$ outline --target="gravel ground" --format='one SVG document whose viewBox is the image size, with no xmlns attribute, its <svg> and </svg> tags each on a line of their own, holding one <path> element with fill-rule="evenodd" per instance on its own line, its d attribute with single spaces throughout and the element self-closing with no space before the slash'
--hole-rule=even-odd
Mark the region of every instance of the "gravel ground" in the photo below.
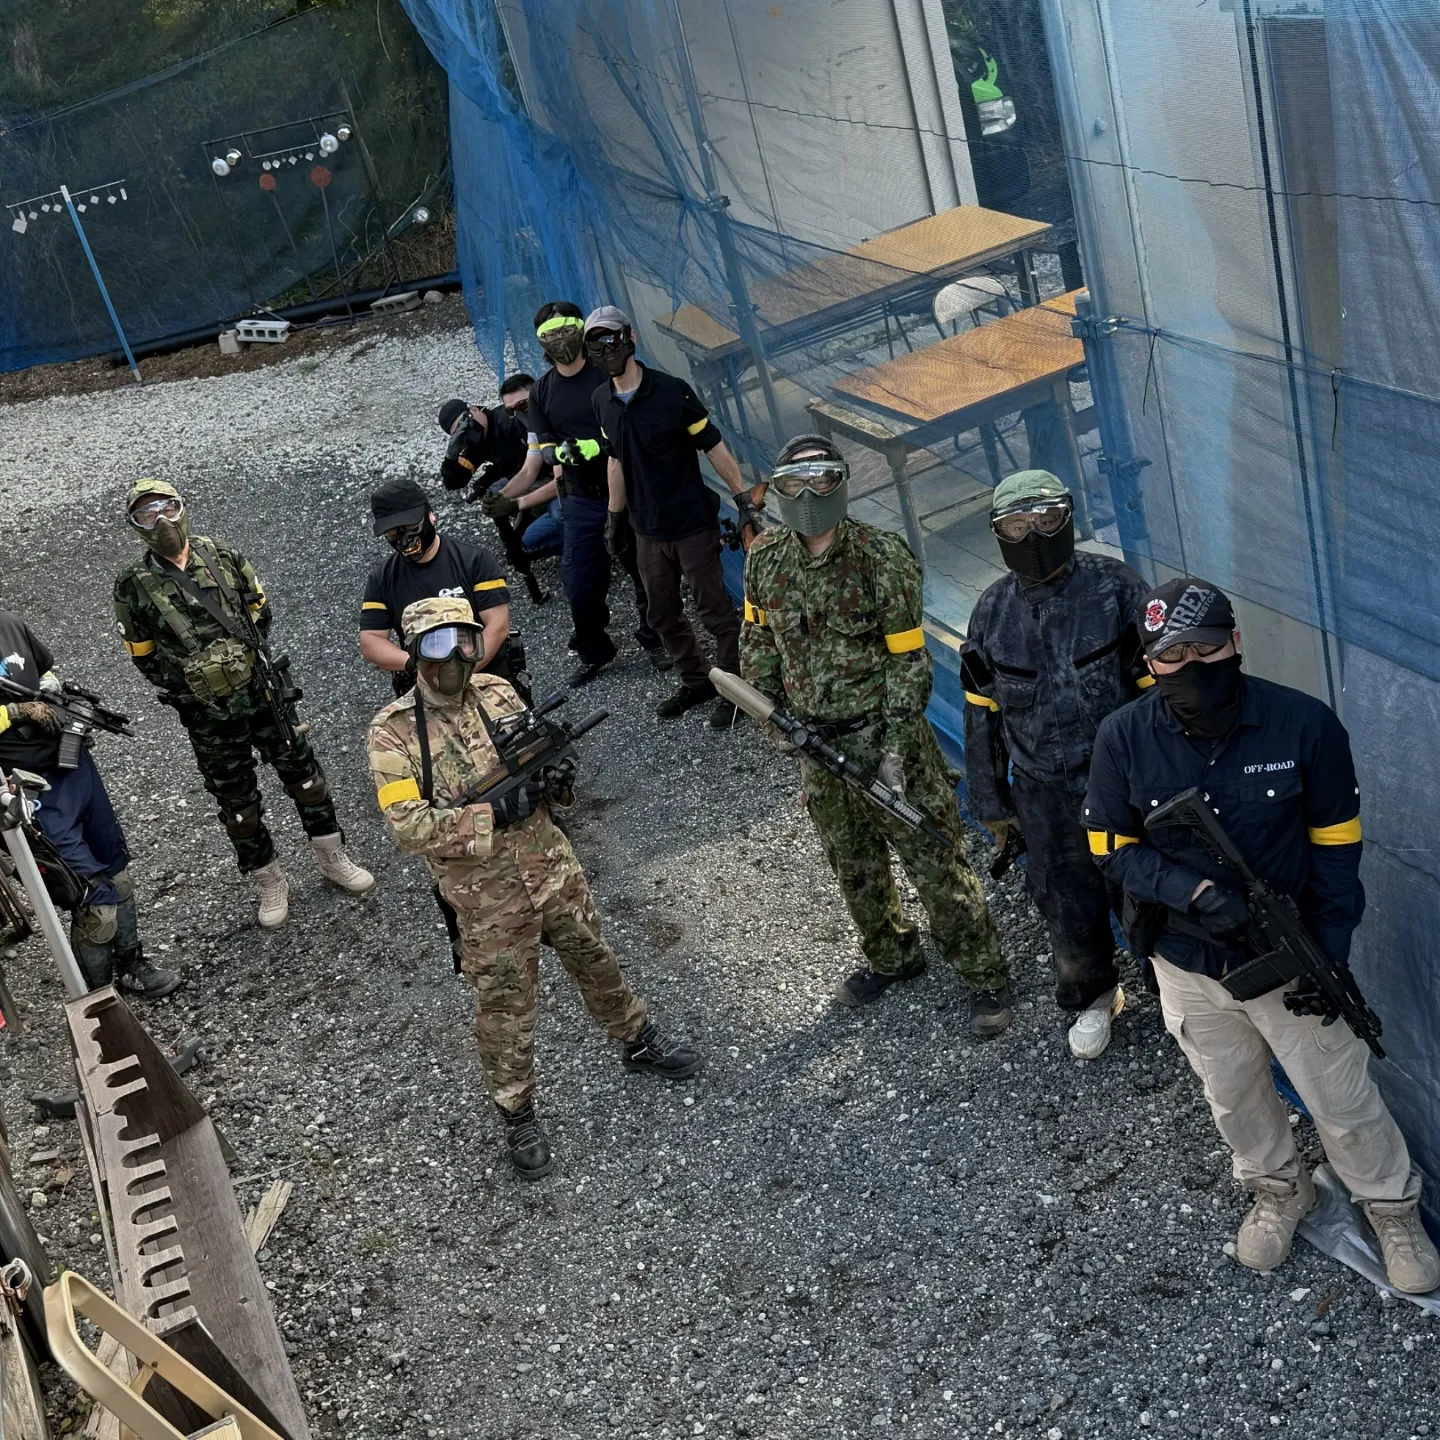
<svg viewBox="0 0 1440 1440">
<path fill-rule="evenodd" d="M 102 738 L 97 752 L 130 836 L 148 944 L 188 977 L 183 991 L 142 1011 L 162 1043 L 198 1031 L 206 1048 L 191 1083 L 237 1147 L 242 1205 L 284 1175 L 296 1190 L 261 1262 L 317 1431 L 354 1437 L 853 1436 L 880 1431 L 918 1437 L 1238 1436 L 1253 1431 L 1387 1437 L 1440 1434 L 1436 1326 L 1307 1247 L 1269 1279 L 1240 1270 L 1224 1251 L 1243 1207 L 1194 1081 L 1138 983 L 1108 1055 L 1085 1068 L 1071 1062 L 1051 999 L 1041 930 L 1012 875 L 993 897 L 1021 995 L 1016 1027 L 989 1047 L 969 1043 L 962 986 L 942 965 L 862 1015 L 834 1009 L 831 986 L 857 962 L 853 934 L 796 800 L 795 776 L 749 729 L 715 735 L 698 714 L 664 727 L 649 712 L 666 687 L 631 647 L 591 692 L 615 717 L 585 742 L 585 790 L 571 829 L 630 975 L 668 1023 L 695 1036 L 710 1064 L 698 1082 L 672 1089 L 624 1072 L 548 953 L 540 1044 L 541 1100 L 558 1161 L 551 1179 L 526 1187 L 509 1175 L 470 1034 L 470 993 L 453 975 L 421 867 L 385 839 L 364 764 L 363 726 L 389 689 L 358 660 L 355 602 L 375 557 L 365 496 L 377 476 L 436 463 L 435 401 L 486 381 L 465 332 L 368 340 L 250 373 L 1 409 L 0 518 L 8 537 L 0 595 L 54 645 L 64 670 L 138 717 L 136 741 Z M 242 544 L 266 581 L 355 853 L 380 874 L 379 894 L 358 903 L 319 887 L 284 795 L 268 782 L 275 831 L 295 884 L 290 924 L 262 934 L 173 716 L 156 705 L 109 629 L 111 577 L 133 551 L 118 514 L 127 480 L 148 470 L 181 483 L 199 528 Z M 103 1281 L 104 1259 L 72 1127 L 30 1128 L 26 1094 L 64 1082 L 59 980 L 33 943 L 6 963 L 31 1031 L 0 1041 L 0 1078 L 21 1181 L 55 1259 Z M 539 611 L 516 597 L 540 688 L 565 674 L 568 618 L 559 600 Z M 481 522 L 452 509 L 443 521 L 464 535 Z"/>
</svg>

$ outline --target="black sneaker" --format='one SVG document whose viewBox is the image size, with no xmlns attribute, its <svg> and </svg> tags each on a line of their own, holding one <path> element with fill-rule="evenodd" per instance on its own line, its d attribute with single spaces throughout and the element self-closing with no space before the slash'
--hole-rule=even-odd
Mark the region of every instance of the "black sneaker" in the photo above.
<svg viewBox="0 0 1440 1440">
<path fill-rule="evenodd" d="M 663 1035 L 652 1021 L 647 1020 L 637 1037 L 626 1044 L 623 1059 L 624 1068 L 650 1073 L 672 1081 L 680 1081 L 691 1077 L 702 1068 L 703 1061 L 698 1052 Z"/>
<path fill-rule="evenodd" d="M 614 650 L 606 659 L 596 662 L 583 664 L 568 677 L 567 684 L 569 688 L 580 688 L 592 683 L 615 658 Z"/>
<path fill-rule="evenodd" d="M 526 1180 L 536 1180 L 548 1174 L 552 1167 L 552 1157 L 546 1136 L 538 1121 L 532 1104 L 528 1104 L 520 1110 L 512 1112 L 501 1110 L 505 1123 L 505 1140 L 510 1159 L 517 1175 Z"/>
<path fill-rule="evenodd" d="M 842 1004 L 852 1008 L 859 1008 L 874 1002 L 894 983 L 910 979 L 921 973 L 921 969 L 899 974 L 883 974 L 867 968 L 856 971 L 837 987 L 836 998 Z"/>
<path fill-rule="evenodd" d="M 685 686 L 657 706 L 655 712 L 658 718 L 676 718 L 690 710 L 715 698 L 717 693 L 712 683 L 707 680 L 700 686 Z"/>
<path fill-rule="evenodd" d="M 732 728 L 737 724 L 739 716 L 738 707 L 727 699 L 722 698 L 717 701 L 710 718 L 710 728 L 717 730 L 727 730 Z"/>
<path fill-rule="evenodd" d="M 673 662 L 669 656 L 662 647 L 643 647 L 652 670 L 658 673 L 667 673 L 673 668 Z"/>
<path fill-rule="evenodd" d="M 148 962 L 140 952 L 128 957 L 116 956 L 114 984 L 118 990 L 150 999 L 159 999 L 172 993 L 181 985 L 181 977 L 178 971 L 155 966 Z"/>
<path fill-rule="evenodd" d="M 997 989 L 973 991 L 971 998 L 970 1034 L 977 1039 L 993 1039 L 1011 1026 L 1014 1018 L 1014 997 L 1008 985 Z"/>
</svg>

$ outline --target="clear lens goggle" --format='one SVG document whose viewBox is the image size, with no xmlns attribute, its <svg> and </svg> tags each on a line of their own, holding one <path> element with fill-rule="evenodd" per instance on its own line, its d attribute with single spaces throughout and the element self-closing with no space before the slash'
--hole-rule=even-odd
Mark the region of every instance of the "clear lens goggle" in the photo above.
<svg viewBox="0 0 1440 1440">
<path fill-rule="evenodd" d="M 136 505 L 129 511 L 129 518 L 136 527 L 146 531 L 153 530 L 160 520 L 176 521 L 183 513 L 183 503 L 179 498 L 159 496 Z"/>
<path fill-rule="evenodd" d="M 468 626 L 449 625 L 435 628 L 420 635 L 417 646 L 418 658 L 425 661 L 442 662 L 449 660 L 458 653 L 463 660 L 472 660 L 478 658 L 479 652 L 478 638 L 474 629 Z"/>
<path fill-rule="evenodd" d="M 1057 534 L 1071 518 L 1073 509 L 1070 499 L 1059 499 L 1051 501 L 1027 501 L 1020 506 L 991 517 L 991 527 L 997 537 L 1008 542 L 1019 542 L 1032 532 L 1047 536 Z"/>
<path fill-rule="evenodd" d="M 833 460 L 819 458 L 789 463 L 776 468 L 771 475 L 770 484 L 782 497 L 796 499 L 804 490 L 809 489 L 819 496 L 831 495 L 848 477 L 848 467 Z"/>
</svg>

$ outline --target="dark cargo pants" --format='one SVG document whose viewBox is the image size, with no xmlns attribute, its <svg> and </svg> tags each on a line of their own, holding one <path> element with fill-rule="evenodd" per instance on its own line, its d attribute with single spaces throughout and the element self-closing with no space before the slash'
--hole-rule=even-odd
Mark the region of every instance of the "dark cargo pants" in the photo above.
<svg viewBox="0 0 1440 1440">
<path fill-rule="evenodd" d="M 611 617 L 607 599 L 613 570 L 604 539 L 608 504 L 607 498 L 567 493 L 564 500 L 564 546 L 562 562 L 562 582 L 572 614 L 576 651 L 585 664 L 601 664 L 613 657 L 616 648 L 607 631 Z M 634 636 L 644 650 L 660 649 L 661 641 L 648 624 L 646 595 L 637 565 L 631 560 L 625 567 L 634 587 L 639 623 Z"/>
<path fill-rule="evenodd" d="M 684 609 L 680 581 L 687 581 L 700 619 L 715 641 L 717 666 L 732 673 L 739 674 L 739 615 L 723 580 L 719 526 L 672 541 L 636 535 L 637 560 L 648 601 L 648 620 L 674 664 L 678 676 L 687 687 L 698 688 L 708 684 L 709 667 Z"/>
</svg>

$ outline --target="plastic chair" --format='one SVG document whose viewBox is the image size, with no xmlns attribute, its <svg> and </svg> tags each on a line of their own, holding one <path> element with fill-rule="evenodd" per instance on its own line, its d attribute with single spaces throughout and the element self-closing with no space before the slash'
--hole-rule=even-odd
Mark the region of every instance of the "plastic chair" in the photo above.
<svg viewBox="0 0 1440 1440">
<path fill-rule="evenodd" d="M 948 284 L 938 291 L 932 303 L 934 321 L 943 338 L 959 333 L 961 321 L 968 317 L 975 328 L 983 322 L 982 317 L 999 318 L 1009 314 L 1017 307 L 1002 281 L 992 276 L 978 275 Z"/>
</svg>

